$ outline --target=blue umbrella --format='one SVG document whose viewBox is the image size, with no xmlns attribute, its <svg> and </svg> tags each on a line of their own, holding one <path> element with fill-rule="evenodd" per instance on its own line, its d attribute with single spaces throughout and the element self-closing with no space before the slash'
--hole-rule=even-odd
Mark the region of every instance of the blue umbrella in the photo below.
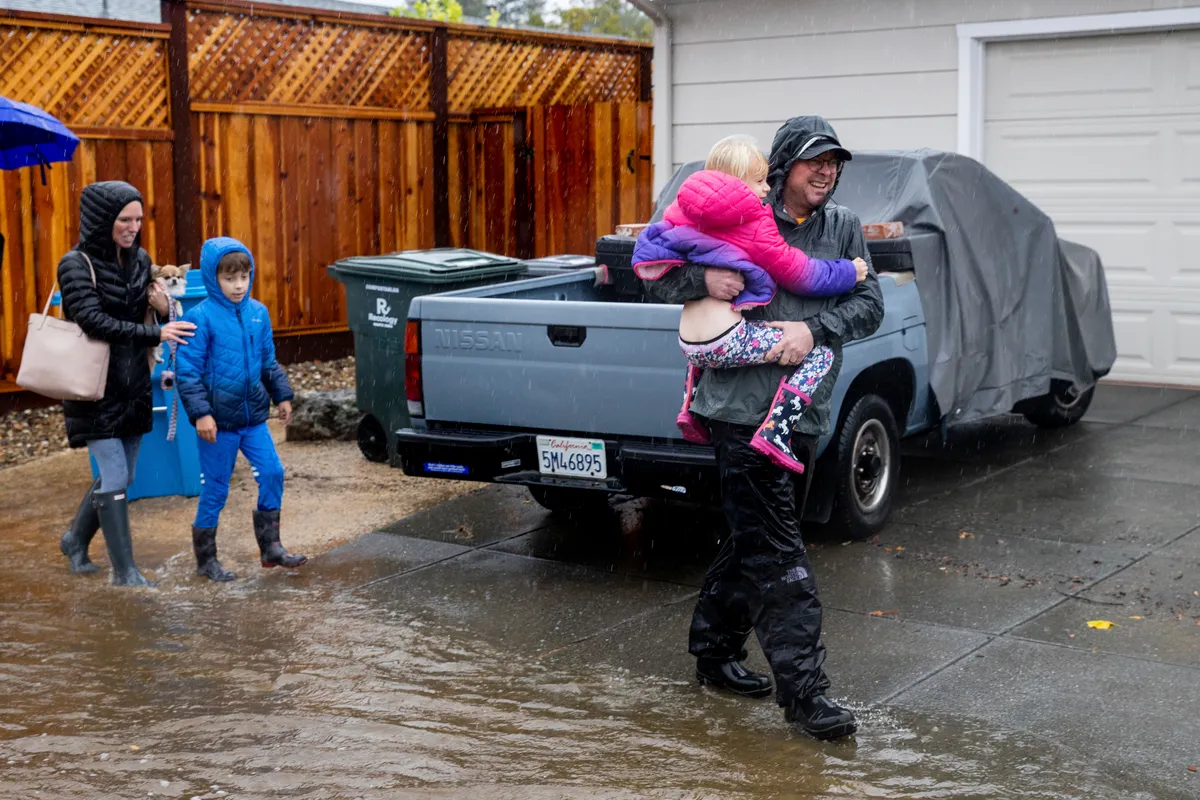
<svg viewBox="0 0 1200 800">
<path fill-rule="evenodd" d="M 70 162 L 80 139 L 57 119 L 40 108 L 24 103 L 0 97 L 0 169 L 10 170 L 36 165 L 41 167 L 43 185 L 45 181 L 45 168 L 52 162 Z"/>
</svg>

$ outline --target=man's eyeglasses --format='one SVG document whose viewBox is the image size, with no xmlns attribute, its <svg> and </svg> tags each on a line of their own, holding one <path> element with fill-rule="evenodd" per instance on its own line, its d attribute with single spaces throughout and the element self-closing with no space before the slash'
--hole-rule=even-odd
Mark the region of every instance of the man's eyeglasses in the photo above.
<svg viewBox="0 0 1200 800">
<path fill-rule="evenodd" d="M 806 160 L 806 162 L 813 171 L 820 172 L 831 168 L 835 171 L 839 171 L 844 163 L 843 159 L 831 155 L 826 157 L 819 157 L 814 159 Z"/>
</svg>

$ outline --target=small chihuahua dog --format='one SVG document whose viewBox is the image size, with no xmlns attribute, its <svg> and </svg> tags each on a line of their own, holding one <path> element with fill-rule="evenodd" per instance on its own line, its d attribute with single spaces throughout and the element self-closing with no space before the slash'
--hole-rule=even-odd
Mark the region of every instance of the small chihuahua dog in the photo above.
<svg viewBox="0 0 1200 800">
<path fill-rule="evenodd" d="M 181 265 L 153 265 L 151 273 L 153 281 L 159 285 L 168 296 L 169 300 L 173 307 L 173 318 L 178 319 L 182 317 L 182 306 L 177 298 L 181 297 L 185 294 L 187 287 L 187 274 L 190 269 L 190 263 Z M 151 367 L 163 362 L 161 345 L 150 349 Z M 147 312 L 147 323 L 154 323 L 154 311 L 151 307 Z"/>
<path fill-rule="evenodd" d="M 166 292 L 170 296 L 174 298 L 182 297 L 185 293 L 187 288 L 187 274 L 190 269 L 190 264 L 177 265 L 152 265 L 152 277 Z M 175 303 L 177 315 L 180 311 L 181 307 L 176 299 Z"/>
</svg>

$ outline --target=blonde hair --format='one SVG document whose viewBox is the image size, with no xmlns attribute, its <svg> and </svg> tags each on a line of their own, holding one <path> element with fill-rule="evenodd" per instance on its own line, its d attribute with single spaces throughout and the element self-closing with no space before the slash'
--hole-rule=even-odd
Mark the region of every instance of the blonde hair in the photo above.
<svg viewBox="0 0 1200 800">
<path fill-rule="evenodd" d="M 760 170 L 765 177 L 769 168 L 766 156 L 759 148 L 756 140 L 746 135 L 731 135 L 717 142 L 710 151 L 705 164 L 705 169 L 721 172 L 746 181 L 750 180 L 754 171 Z"/>
</svg>

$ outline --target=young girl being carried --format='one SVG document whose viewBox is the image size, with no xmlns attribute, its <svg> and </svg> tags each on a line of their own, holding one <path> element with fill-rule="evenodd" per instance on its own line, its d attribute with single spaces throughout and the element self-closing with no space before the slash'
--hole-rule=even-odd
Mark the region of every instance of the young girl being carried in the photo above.
<svg viewBox="0 0 1200 800">
<path fill-rule="evenodd" d="M 817 260 L 786 244 L 776 226 L 771 208 L 762 204 L 768 192 L 766 158 L 751 139 L 733 135 L 715 144 L 703 170 L 687 178 L 662 220 L 645 228 L 639 237 L 633 259 L 635 273 L 644 280 L 657 280 L 677 266 L 688 264 L 740 271 L 746 288 L 731 302 L 708 297 L 686 303 L 681 317 L 679 342 L 689 364 L 685 385 L 685 400 L 676 421 L 686 440 L 703 444 L 709 441 L 708 429 L 689 409 L 704 369 L 727 369 L 768 363 L 767 356 L 784 334 L 774 323 L 743 319 L 741 310 L 769 304 L 778 287 L 797 295 L 830 296 L 845 294 L 866 277 L 868 266 L 862 259 Z M 767 416 L 752 438 L 751 447 L 787 470 L 803 474 L 804 466 L 791 447 L 791 434 L 799 417 L 811 402 L 812 394 L 834 364 L 834 352 L 826 345 L 815 346 L 792 374 L 782 379 Z"/>
</svg>

